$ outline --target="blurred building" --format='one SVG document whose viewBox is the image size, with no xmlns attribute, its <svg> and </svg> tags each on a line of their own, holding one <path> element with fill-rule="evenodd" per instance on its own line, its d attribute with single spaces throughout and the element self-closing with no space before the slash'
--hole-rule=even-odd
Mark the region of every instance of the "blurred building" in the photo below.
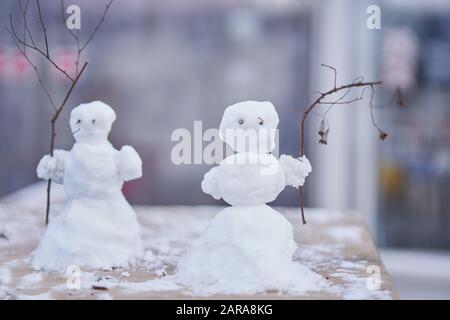
<svg viewBox="0 0 450 320">
<path fill-rule="evenodd" d="M 379 239 L 384 245 L 405 247 L 450 248 L 450 62 L 450 2 L 438 1 L 429 3 L 396 1 L 389 1 L 385 17 L 386 28 L 383 37 L 386 41 L 382 42 L 381 51 L 386 53 L 381 57 L 385 64 L 390 60 L 394 60 L 389 68 L 380 68 L 383 75 L 396 72 L 398 85 L 404 87 L 405 107 L 387 111 L 383 119 L 389 131 L 391 142 L 380 150 L 380 172 Z"/>
</svg>

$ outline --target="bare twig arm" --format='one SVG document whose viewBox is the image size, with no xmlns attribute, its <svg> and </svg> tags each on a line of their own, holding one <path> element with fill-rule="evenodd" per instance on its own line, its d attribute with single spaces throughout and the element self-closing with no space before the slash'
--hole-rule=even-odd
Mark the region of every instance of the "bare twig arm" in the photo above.
<svg viewBox="0 0 450 320">
<path fill-rule="evenodd" d="M 69 89 L 64 98 L 64 99 L 59 108 L 58 107 L 52 116 L 51 121 L 51 134 L 50 151 L 50 155 L 53 156 L 54 152 L 55 145 L 56 131 L 56 122 L 59 116 L 67 102 L 73 90 L 88 64 L 88 61 L 86 61 L 77 76 L 72 83 Z M 48 180 L 47 187 L 46 213 L 45 223 L 48 225 L 50 208 L 51 192 L 51 188 L 52 180 Z"/>
<path fill-rule="evenodd" d="M 322 99 L 328 96 L 338 92 L 345 89 L 357 87 L 364 87 L 368 86 L 372 87 L 378 85 L 382 83 L 381 81 L 365 82 L 360 81 L 360 82 L 353 83 L 334 88 L 324 93 L 321 93 L 319 97 L 309 106 L 305 109 L 301 122 L 301 139 L 300 152 L 300 156 L 304 156 L 304 140 L 305 122 L 308 116 L 314 108 L 318 105 L 322 103 Z"/>
<path fill-rule="evenodd" d="M 63 109 L 69 98 L 72 92 L 78 81 L 88 64 L 88 61 L 86 61 L 80 71 L 77 75 L 65 96 L 63 101 L 61 105 L 53 115 L 52 117 L 52 121 L 57 119 L 59 115 Z"/>
<path fill-rule="evenodd" d="M 299 152 L 300 156 L 304 156 L 305 140 L 305 124 L 309 114 L 313 113 L 315 108 L 319 105 L 330 104 L 330 107 L 327 112 L 331 109 L 331 107 L 337 104 L 350 104 L 353 102 L 358 101 L 363 99 L 365 88 L 370 88 L 371 92 L 370 102 L 369 106 L 373 125 L 379 130 L 379 136 L 381 140 L 385 139 L 387 135 L 385 132 L 378 127 L 374 119 L 373 110 L 373 101 L 375 93 L 374 87 L 381 84 L 381 81 L 363 81 L 362 78 L 357 78 L 351 83 L 339 86 L 337 86 L 337 69 L 323 63 L 322 66 L 332 69 L 334 72 L 334 81 L 333 88 L 325 92 L 318 92 L 318 97 L 305 109 L 301 120 L 300 131 L 300 145 Z M 306 225 L 306 221 L 304 213 L 304 188 L 302 185 L 299 189 L 299 203 L 301 210 L 302 222 Z M 352 88 L 363 88 L 362 94 L 358 97 L 350 100 L 342 101 L 345 96 L 349 93 Z M 325 101 L 326 98 L 336 93 L 343 91 L 343 90 L 347 90 L 341 97 L 334 101 Z M 326 132 L 320 131 L 319 134 L 328 134 L 328 128 Z M 325 114 L 322 121 L 323 126 L 325 124 Z"/>
</svg>

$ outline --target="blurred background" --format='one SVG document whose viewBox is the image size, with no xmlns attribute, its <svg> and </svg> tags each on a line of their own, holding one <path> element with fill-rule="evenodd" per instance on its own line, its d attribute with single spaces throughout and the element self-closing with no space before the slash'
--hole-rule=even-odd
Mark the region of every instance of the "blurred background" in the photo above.
<svg viewBox="0 0 450 320">
<path fill-rule="evenodd" d="M 58 124 L 57 147 L 68 149 L 74 142 L 67 125 L 71 108 L 83 102 L 102 99 L 116 110 L 118 117 L 110 137 L 116 148 L 128 143 L 137 149 L 144 161 L 144 178 L 124 186 L 127 197 L 135 204 L 160 205 L 221 204 L 200 191 L 200 182 L 209 165 L 174 165 L 170 159 L 173 129 L 185 128 L 192 132 L 194 120 L 203 120 L 203 130 L 218 127 L 225 107 L 241 100 L 271 100 L 280 115 L 280 153 L 298 154 L 301 111 L 308 93 L 333 88 L 333 73 L 319 65 L 325 63 L 338 69 L 338 84 L 348 83 L 361 74 L 367 80 L 384 80 L 375 100 L 375 119 L 389 135 L 383 143 L 371 122 L 367 98 L 350 106 L 338 106 L 329 113 L 330 133 L 327 146 L 317 144 L 320 117 L 310 117 L 308 125 L 306 153 L 314 168 L 305 191 L 307 206 L 344 210 L 355 210 L 363 214 L 392 276 L 403 298 L 450 298 L 450 2 L 446 0 L 419 1 L 395 0 L 376 1 L 354 0 L 325 1 L 277 0 L 235 0 L 219 1 L 197 0 L 116 0 L 99 31 L 84 53 L 90 63 Z M 35 167 L 41 156 L 48 152 L 52 109 L 32 70 L 15 46 L 9 34 L 2 29 L 0 38 L 0 198 L 37 182 Z M 47 26 L 53 54 L 68 70 L 73 70 L 75 47 L 62 19 L 59 1 L 42 0 L 42 10 Z M 66 0 L 66 5 L 77 4 L 81 9 L 81 38 L 85 40 L 95 27 L 106 5 L 106 1 Z M 67 81 L 51 68 L 45 60 L 35 59 L 45 81 L 56 96 L 68 87 Z M 0 3 L 1 25 L 9 25 L 9 13 L 13 11 L 13 22 L 21 24 L 16 0 L 7 0 Z M 371 29 L 367 27 L 368 7 L 375 4 L 381 9 L 381 29 Z M 286 189 L 276 201 L 274 205 L 297 206 L 297 191 Z M 37 14 L 31 5 L 31 28 L 39 29 Z"/>
</svg>

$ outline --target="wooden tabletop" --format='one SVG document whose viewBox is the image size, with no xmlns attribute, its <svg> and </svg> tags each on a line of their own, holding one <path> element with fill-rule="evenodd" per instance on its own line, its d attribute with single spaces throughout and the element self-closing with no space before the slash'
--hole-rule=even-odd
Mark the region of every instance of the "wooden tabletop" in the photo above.
<svg viewBox="0 0 450 320">
<path fill-rule="evenodd" d="M 37 245 L 44 230 L 43 219 L 43 208 L 13 203 L 0 205 L 0 299 L 201 299 L 210 298 L 233 299 L 398 299 L 398 294 L 380 258 L 368 232 L 360 216 L 353 213 L 332 212 L 318 209 L 306 209 L 308 224 L 303 226 L 300 222 L 298 208 L 276 208 L 293 223 L 295 230 L 295 238 L 299 247 L 294 258 L 327 279 L 330 284 L 329 288 L 300 296 L 277 292 L 267 292 L 245 296 L 199 296 L 169 280 L 175 269 L 177 258 L 183 254 L 191 242 L 200 234 L 212 217 L 220 211 L 221 207 L 207 206 L 164 207 L 135 207 L 142 227 L 142 236 L 146 252 L 145 259 L 128 269 L 100 270 L 81 270 L 80 289 L 68 289 L 77 284 L 75 278 L 67 285 L 68 278 L 62 274 L 42 272 L 35 272 L 29 267 L 27 259 L 32 251 Z M 55 204 L 54 209 L 56 213 L 60 205 Z"/>
</svg>

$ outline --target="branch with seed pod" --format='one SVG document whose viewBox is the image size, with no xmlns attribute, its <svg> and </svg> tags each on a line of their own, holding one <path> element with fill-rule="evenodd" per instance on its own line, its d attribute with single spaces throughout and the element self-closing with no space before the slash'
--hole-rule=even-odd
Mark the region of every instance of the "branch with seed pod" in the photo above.
<svg viewBox="0 0 450 320">
<path fill-rule="evenodd" d="M 369 104 L 370 114 L 373 126 L 377 129 L 379 138 L 384 141 L 387 137 L 387 133 L 380 128 L 375 121 L 373 110 L 374 108 L 375 87 L 381 84 L 381 81 L 364 81 L 364 77 L 359 77 L 355 79 L 350 83 L 338 86 L 337 83 L 337 70 L 333 67 L 322 63 L 321 66 L 332 70 L 334 74 L 334 81 L 333 88 L 325 92 L 318 92 L 318 97 L 307 107 L 306 107 L 301 120 L 301 131 L 300 136 L 301 138 L 299 151 L 300 157 L 304 155 L 305 139 L 305 124 L 306 120 L 311 113 L 315 112 L 315 108 L 320 105 L 330 105 L 323 115 L 319 130 L 319 143 L 325 145 L 326 145 L 329 132 L 329 125 L 326 116 L 331 109 L 336 105 L 348 105 L 360 100 L 363 100 L 366 90 L 370 90 L 370 99 Z M 302 185 L 299 189 L 299 205 L 301 209 L 302 222 L 306 225 L 306 221 L 304 213 L 304 188 Z M 362 89 L 360 96 L 352 99 L 344 100 L 354 88 L 358 88 Z M 340 97 L 332 101 L 327 101 L 326 98 L 329 98 L 334 94 L 344 92 Z"/>
</svg>

